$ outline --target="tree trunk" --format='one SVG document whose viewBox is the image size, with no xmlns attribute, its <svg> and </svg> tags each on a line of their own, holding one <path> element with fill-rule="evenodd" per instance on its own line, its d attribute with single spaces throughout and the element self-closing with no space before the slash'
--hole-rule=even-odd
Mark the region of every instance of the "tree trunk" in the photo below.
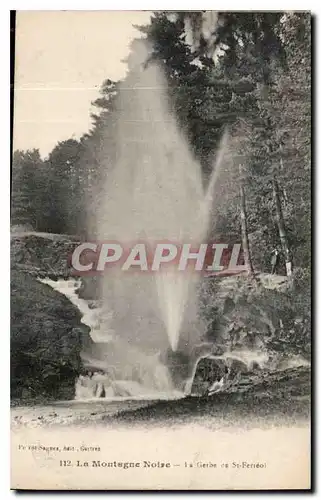
<svg viewBox="0 0 321 500">
<path fill-rule="evenodd" d="M 273 193 L 276 209 L 276 216 L 278 228 L 282 249 L 285 257 L 286 271 L 287 276 L 291 276 L 293 269 L 293 264 L 288 242 L 284 220 L 283 215 L 282 208 L 280 200 L 279 187 L 276 177 L 274 177 L 273 182 Z"/>
<path fill-rule="evenodd" d="M 244 263 L 248 270 L 248 273 L 253 276 L 254 275 L 254 271 L 251 258 L 250 251 L 248 235 L 247 224 L 246 203 L 245 198 L 245 194 L 243 184 L 241 179 L 240 194 L 240 207 L 241 225 L 242 243 L 244 258 Z"/>
</svg>

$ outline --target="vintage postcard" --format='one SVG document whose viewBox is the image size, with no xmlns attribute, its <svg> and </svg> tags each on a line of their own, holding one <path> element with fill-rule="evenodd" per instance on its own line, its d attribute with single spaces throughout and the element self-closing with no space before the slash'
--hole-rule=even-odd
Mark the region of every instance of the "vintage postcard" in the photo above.
<svg viewBox="0 0 321 500">
<path fill-rule="evenodd" d="M 310 400 L 311 350 L 311 17 L 310 12 L 200 11 L 17 11 L 15 18 L 14 124 L 12 162 L 11 247 L 11 488 L 27 490 L 309 490 L 311 486 Z"/>
</svg>

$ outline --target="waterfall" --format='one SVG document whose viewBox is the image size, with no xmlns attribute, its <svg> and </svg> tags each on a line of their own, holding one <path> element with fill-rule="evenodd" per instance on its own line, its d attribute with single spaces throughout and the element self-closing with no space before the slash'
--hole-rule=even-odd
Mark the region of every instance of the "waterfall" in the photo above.
<svg viewBox="0 0 321 500">
<path fill-rule="evenodd" d="M 90 328 L 90 336 L 94 346 L 97 346 L 98 351 L 90 351 L 83 349 L 81 356 L 84 364 L 88 369 L 88 375 L 80 375 L 76 381 L 75 396 L 77 400 L 85 400 L 101 398 L 116 400 L 120 398 L 137 399 L 175 399 L 182 397 L 182 393 L 173 389 L 166 366 L 159 361 L 159 356 L 141 357 L 139 352 L 130 352 L 136 361 L 135 366 L 128 362 L 118 366 L 108 356 L 108 361 L 104 358 L 104 354 L 113 352 L 115 343 L 119 345 L 112 330 L 108 328 L 106 320 L 102 323 L 100 319 L 102 309 L 89 307 L 89 302 L 79 297 L 77 293 L 82 281 L 71 278 L 67 280 L 62 279 L 54 280 L 45 278 L 38 281 L 50 286 L 58 292 L 66 296 L 79 310 L 82 316 L 81 322 Z M 103 323 L 104 331 L 100 330 Z M 125 346 L 120 346 L 121 351 Z"/>
</svg>

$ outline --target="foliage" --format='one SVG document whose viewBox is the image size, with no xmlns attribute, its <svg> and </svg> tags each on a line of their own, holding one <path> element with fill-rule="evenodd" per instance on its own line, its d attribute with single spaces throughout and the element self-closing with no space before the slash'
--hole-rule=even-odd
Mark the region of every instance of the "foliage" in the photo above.
<svg viewBox="0 0 321 500">
<path fill-rule="evenodd" d="M 217 333 L 221 315 L 238 330 L 240 321 L 247 324 L 252 333 L 263 332 L 265 345 L 269 330 L 271 346 L 309 353 L 310 291 L 308 279 L 299 280 L 300 273 L 305 277 L 311 265 L 311 102 L 311 53 L 310 14 L 303 12 L 217 12 L 219 13 L 181 12 L 155 12 L 148 26 L 138 27 L 152 48 L 151 58 L 157 59 L 165 70 L 172 108 L 194 154 L 201 164 L 206 185 L 217 156 L 223 131 L 228 129 L 229 137 L 215 199 L 210 238 L 229 242 L 240 240 L 240 183 L 244 186 L 250 246 L 255 269 L 260 272 L 270 272 L 270 257 L 273 249 L 280 246 L 280 232 L 272 182 L 277 182 L 287 241 L 297 270 L 291 288 L 285 293 L 240 285 L 224 302 L 227 309 L 221 311 L 210 300 L 200 307 L 208 323 L 208 330 L 214 339 Z M 12 224 L 55 233 L 84 234 L 91 226 L 91 236 L 95 235 L 95 215 L 101 206 L 102 192 L 105 177 L 114 166 L 117 156 L 115 123 L 119 113 L 119 82 L 103 81 L 99 98 L 94 103 L 92 129 L 78 141 L 71 139 L 58 143 L 45 161 L 41 159 L 38 151 L 15 151 L 13 158 L 13 195 Z M 132 85 L 131 60 L 138 47 L 134 40 L 127 63 L 129 70 L 124 83 Z M 274 328 L 266 328 L 259 307 L 265 310 Z M 285 258 L 282 254 L 278 274 L 285 274 Z M 205 297 L 213 297 L 218 291 L 209 287 Z M 254 315 L 259 317 L 258 324 L 251 324 Z"/>
<path fill-rule="evenodd" d="M 39 229 L 41 226 L 42 208 L 42 192 L 41 188 L 44 178 L 44 173 L 43 162 L 40 156 L 39 151 L 34 149 L 29 151 L 15 151 L 13 155 L 12 175 L 11 212 L 11 220 L 13 225 L 28 228 Z"/>
<path fill-rule="evenodd" d="M 239 208 L 238 169 L 241 163 L 246 197 L 249 235 L 255 267 L 268 272 L 270 265 L 270 252 L 280 244 L 271 182 L 276 175 L 281 193 L 281 203 L 289 242 L 295 265 L 306 267 L 310 265 L 311 216 L 310 185 L 310 66 L 311 62 L 310 15 L 306 13 L 219 12 L 214 15 L 204 12 L 160 12 L 153 14 L 149 25 L 138 27 L 153 47 L 152 57 L 160 61 L 165 70 L 174 110 L 192 148 L 202 165 L 206 184 L 224 129 L 229 128 L 229 152 L 225 154 L 226 176 L 221 181 L 226 192 L 217 205 L 215 223 L 213 219 L 212 235 L 227 238 L 240 234 Z M 119 83 L 106 79 L 102 84 L 99 97 L 93 102 L 96 110 L 92 115 L 93 122 L 91 130 L 78 141 L 71 139 L 58 143 L 44 162 L 37 151 L 15 152 L 13 163 L 13 224 L 26 224 L 39 230 L 57 233 L 84 234 L 88 226 L 94 227 L 95 215 L 99 209 L 104 178 L 115 162 L 115 119 L 119 112 L 116 105 L 119 88 Z M 138 48 L 134 40 L 128 60 L 129 71 L 125 79 L 130 86 L 131 58 Z"/>
</svg>

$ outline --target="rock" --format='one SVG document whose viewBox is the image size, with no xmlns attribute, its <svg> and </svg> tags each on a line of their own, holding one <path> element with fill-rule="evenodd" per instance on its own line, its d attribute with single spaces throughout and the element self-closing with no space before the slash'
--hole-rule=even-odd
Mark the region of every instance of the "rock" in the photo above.
<svg viewBox="0 0 321 500">
<path fill-rule="evenodd" d="M 74 395 L 74 389 L 75 379 L 81 370 L 82 366 L 80 355 L 83 337 L 88 336 L 89 328 L 80 323 L 81 315 L 77 308 L 71 304 L 67 298 L 55 291 L 51 287 L 40 282 L 28 274 L 20 271 L 12 271 L 11 278 L 11 394 L 12 398 L 37 400 L 42 398 L 47 399 L 72 399 Z"/>
<path fill-rule="evenodd" d="M 226 366 L 228 370 L 227 380 L 234 380 L 235 378 L 239 378 L 242 375 L 247 374 L 251 371 L 245 362 L 242 361 L 234 358 L 227 358 L 226 361 Z"/>
<path fill-rule="evenodd" d="M 227 374 L 227 369 L 226 365 L 225 360 L 220 358 L 216 359 L 211 357 L 203 357 L 198 363 L 195 372 L 191 393 L 194 395 L 205 395 L 213 385 L 216 382 L 220 382 Z"/>
<path fill-rule="evenodd" d="M 188 375 L 189 369 L 189 364 L 190 360 L 188 356 L 184 353 L 179 351 L 174 352 L 169 348 L 165 353 L 161 353 L 160 358 L 161 363 L 168 367 L 170 373 L 173 381 L 176 387 L 182 388 L 185 381 Z"/>
<path fill-rule="evenodd" d="M 79 297 L 86 300 L 95 301 L 99 299 L 100 297 L 100 276 L 83 276 L 85 277 L 81 277 L 81 284 L 77 292 Z"/>
<path fill-rule="evenodd" d="M 43 275 L 52 279 L 56 279 L 69 276 L 71 272 L 70 261 L 70 257 L 73 251 L 79 243 L 76 238 L 69 235 L 58 235 L 33 232 L 35 233 L 16 233 L 11 235 L 11 264 L 13 269 L 22 270 L 37 276 Z"/>
<path fill-rule="evenodd" d="M 273 281 L 273 286 L 266 286 L 265 276 L 258 275 L 256 281 L 241 277 L 228 277 L 221 280 L 205 282 L 202 291 L 203 314 L 208 325 L 206 338 L 215 344 L 220 343 L 224 346 L 224 351 L 230 351 L 242 349 L 261 351 L 273 348 L 271 340 L 279 339 L 284 329 L 289 332 L 296 315 L 294 305 L 294 296 L 284 292 L 283 284 L 287 281 L 285 277 L 271 277 L 269 284 Z M 294 326 L 300 327 L 303 331 L 302 323 L 297 322 Z M 295 347 L 293 342 L 293 350 L 299 351 Z M 283 349 L 287 348 L 284 342 Z"/>
</svg>

